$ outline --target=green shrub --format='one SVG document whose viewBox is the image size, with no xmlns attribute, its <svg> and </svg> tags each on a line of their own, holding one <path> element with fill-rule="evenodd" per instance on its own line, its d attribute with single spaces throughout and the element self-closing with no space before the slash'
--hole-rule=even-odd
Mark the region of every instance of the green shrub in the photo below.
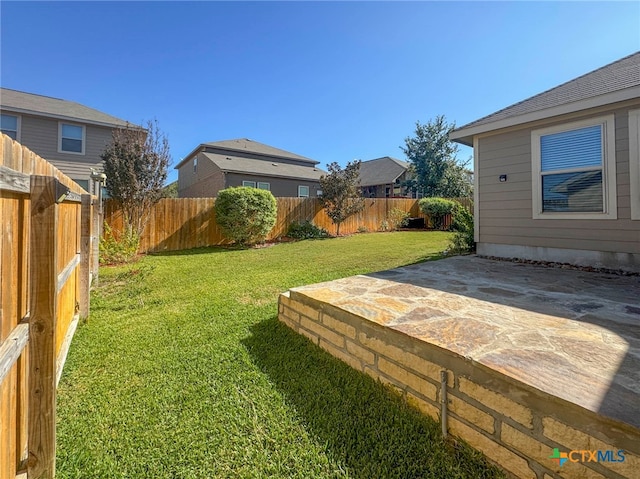
<svg viewBox="0 0 640 479">
<path fill-rule="evenodd" d="M 124 232 L 114 232 L 110 226 L 105 222 L 103 228 L 103 234 L 99 242 L 99 263 L 102 265 L 110 265 L 130 262 L 136 255 L 138 251 L 140 243 L 140 238 L 134 230 L 130 227 L 125 228 Z"/>
<path fill-rule="evenodd" d="M 465 207 L 458 205 L 455 212 L 453 214 L 453 219 L 451 229 L 455 232 L 449 244 L 449 249 L 452 253 L 459 254 L 471 252 L 475 249 L 474 232 L 474 220 L 473 216 Z"/>
<path fill-rule="evenodd" d="M 368 233 L 369 231 L 367 227 L 365 226 L 360 226 L 357 228 L 357 232 L 360 233 Z"/>
<path fill-rule="evenodd" d="M 393 208 L 388 214 L 387 218 L 389 226 L 393 230 L 397 230 L 400 228 L 407 226 L 408 223 L 409 213 L 402 210 L 398 208 Z"/>
<path fill-rule="evenodd" d="M 292 223 L 289 227 L 287 233 L 288 237 L 301 240 L 304 239 L 325 238 L 329 237 L 329 232 L 326 230 L 317 226 L 310 221 L 306 221 L 302 223 Z"/>
<path fill-rule="evenodd" d="M 389 222 L 385 219 L 386 220 L 382 220 L 379 229 L 379 231 L 383 232 L 390 231 L 390 229 Z"/>
<path fill-rule="evenodd" d="M 444 229 L 444 221 L 447 215 L 451 215 L 453 216 L 457 208 L 460 208 L 460 204 L 455 201 L 443 198 L 435 197 L 431 198 L 423 198 L 419 201 L 419 205 L 421 212 L 428 215 L 432 228 L 440 230 Z"/>
<path fill-rule="evenodd" d="M 219 191 L 215 206 L 216 220 L 226 238 L 240 245 L 251 245 L 264 240 L 275 224 L 277 215 L 277 203 L 270 191 L 249 187 L 233 187 Z"/>
</svg>

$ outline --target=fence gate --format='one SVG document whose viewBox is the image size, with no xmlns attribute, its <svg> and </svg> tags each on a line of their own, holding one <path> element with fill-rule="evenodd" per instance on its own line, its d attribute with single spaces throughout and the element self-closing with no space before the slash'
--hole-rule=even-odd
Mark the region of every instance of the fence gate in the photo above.
<svg viewBox="0 0 640 479">
<path fill-rule="evenodd" d="M 88 315 L 91 262 L 93 197 L 76 193 L 54 176 L 28 175 L 0 165 L 0 334 L 0 478 L 53 478 L 55 474 L 56 404 L 56 388 L 79 317 Z"/>
</svg>

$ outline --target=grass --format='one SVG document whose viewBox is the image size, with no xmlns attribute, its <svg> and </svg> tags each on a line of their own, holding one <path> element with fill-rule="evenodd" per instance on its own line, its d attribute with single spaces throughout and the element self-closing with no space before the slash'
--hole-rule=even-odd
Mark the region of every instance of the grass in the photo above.
<svg viewBox="0 0 640 479">
<path fill-rule="evenodd" d="M 205 249 L 146 257 L 133 266 L 101 269 L 100 284 L 92 294 L 91 317 L 76 332 L 59 389 L 58 406 L 57 478 L 203 478 L 226 477 L 259 478 L 484 478 L 503 477 L 470 448 L 454 447 L 442 441 L 438 424 L 409 407 L 389 389 L 338 361 L 277 321 L 277 294 L 293 286 L 375 271 L 439 257 L 450 236 L 445 233 L 406 232 L 358 235 L 346 238 L 280 244 L 269 248 L 245 250 Z"/>
</svg>

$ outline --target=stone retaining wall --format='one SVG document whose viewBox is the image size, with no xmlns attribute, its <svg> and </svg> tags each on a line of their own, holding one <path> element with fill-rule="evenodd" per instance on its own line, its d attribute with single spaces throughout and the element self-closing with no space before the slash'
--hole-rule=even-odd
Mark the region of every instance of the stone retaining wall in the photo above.
<svg viewBox="0 0 640 479">
<path fill-rule="evenodd" d="M 320 302 L 293 291 L 279 295 L 279 320 L 352 367 L 393 387 L 411 404 L 433 419 L 440 420 L 441 371 L 447 371 L 448 432 L 479 450 L 514 477 L 526 479 L 593 478 L 636 478 L 640 469 L 640 431 L 628 425 L 612 420 L 540 391 L 443 349 L 379 325 L 329 304 Z M 563 465 L 551 458 L 555 448 L 568 456 Z M 623 450 L 624 461 L 616 454 Z M 603 451 L 598 462 L 598 455 L 597 450 Z"/>
</svg>

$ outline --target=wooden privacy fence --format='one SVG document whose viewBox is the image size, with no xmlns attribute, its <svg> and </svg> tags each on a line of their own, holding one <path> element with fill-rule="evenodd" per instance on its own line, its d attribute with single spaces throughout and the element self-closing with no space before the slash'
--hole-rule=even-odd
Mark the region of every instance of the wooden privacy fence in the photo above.
<svg viewBox="0 0 640 479">
<path fill-rule="evenodd" d="M 55 424 L 56 388 L 79 317 L 89 315 L 89 290 L 92 274 L 97 271 L 97 241 L 92 240 L 93 232 L 101 224 L 94 212 L 94 199 L 73 181 L 47 162 L 7 136 L 2 134 L 0 154 L 0 296 L 0 478 L 52 478 L 55 473 Z"/>
<path fill-rule="evenodd" d="M 179 199 L 163 199 L 152 208 L 149 222 L 141 239 L 140 252 L 151 252 L 172 251 L 227 243 L 215 219 L 215 198 L 181 198 Z M 334 234 L 336 228 L 316 198 L 277 198 L 277 216 L 276 225 L 266 239 L 270 240 L 285 236 L 291 223 L 310 221 Z M 411 217 L 426 217 L 419 211 L 418 200 L 414 199 L 386 198 L 367 198 L 363 211 L 347 219 L 341 226 L 341 233 L 348 234 L 364 229 L 368 231 L 378 231 L 392 209 L 397 208 L 409 213 Z M 123 231 L 122 213 L 116 201 L 108 200 L 105 205 L 104 217 L 107 224 L 115 231 Z M 473 210 L 470 198 L 456 199 L 471 211 Z"/>
</svg>

